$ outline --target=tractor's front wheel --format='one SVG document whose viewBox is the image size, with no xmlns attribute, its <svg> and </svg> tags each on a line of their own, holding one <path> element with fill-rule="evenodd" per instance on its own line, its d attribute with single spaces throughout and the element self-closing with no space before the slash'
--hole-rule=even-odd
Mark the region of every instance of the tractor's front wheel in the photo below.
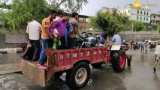
<svg viewBox="0 0 160 90">
<path fill-rule="evenodd" d="M 126 56 L 122 54 L 117 53 L 119 52 L 113 52 L 115 53 L 111 53 L 113 54 L 112 57 L 111 64 L 112 62 L 112 67 L 115 72 L 120 72 L 124 71 L 126 63 Z"/>
</svg>

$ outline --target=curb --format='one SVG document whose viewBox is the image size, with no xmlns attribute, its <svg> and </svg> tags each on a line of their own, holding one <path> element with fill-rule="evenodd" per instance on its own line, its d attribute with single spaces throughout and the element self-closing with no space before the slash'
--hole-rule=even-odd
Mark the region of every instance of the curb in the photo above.
<svg viewBox="0 0 160 90">
<path fill-rule="evenodd" d="M 23 51 L 23 49 L 21 48 L 2 48 L 4 49 L 0 49 L 0 53 L 2 54 L 15 53 L 19 53 Z"/>
</svg>

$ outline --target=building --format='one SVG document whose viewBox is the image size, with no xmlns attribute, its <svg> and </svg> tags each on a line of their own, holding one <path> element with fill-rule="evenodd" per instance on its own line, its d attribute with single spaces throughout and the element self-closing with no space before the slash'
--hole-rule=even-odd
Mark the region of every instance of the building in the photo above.
<svg viewBox="0 0 160 90">
<path fill-rule="evenodd" d="M 150 23 L 150 19 L 151 11 L 146 5 L 145 7 L 141 7 L 143 8 L 137 10 L 137 18 L 136 16 L 137 20 L 138 21 L 149 24 Z"/>
<path fill-rule="evenodd" d="M 129 18 L 130 14 L 130 10 L 128 9 L 119 9 L 118 12 L 120 15 L 128 16 Z"/>
<path fill-rule="evenodd" d="M 130 7 L 129 8 L 130 12 L 129 10 L 130 14 L 130 17 L 129 15 L 130 20 L 132 20 L 142 22 L 148 24 L 150 24 L 150 20 L 151 22 L 150 18 L 151 14 L 151 9 L 150 11 L 149 7 L 145 6 L 143 7 L 142 7 L 138 9 Z"/>
<path fill-rule="evenodd" d="M 154 26 L 158 26 L 156 25 L 160 24 L 160 14 L 151 14 L 151 20 L 150 24 Z"/>
<path fill-rule="evenodd" d="M 112 14 L 112 13 L 117 12 L 118 12 L 118 9 L 114 8 L 110 8 L 104 7 L 99 11 L 104 12 L 108 12 Z"/>
</svg>

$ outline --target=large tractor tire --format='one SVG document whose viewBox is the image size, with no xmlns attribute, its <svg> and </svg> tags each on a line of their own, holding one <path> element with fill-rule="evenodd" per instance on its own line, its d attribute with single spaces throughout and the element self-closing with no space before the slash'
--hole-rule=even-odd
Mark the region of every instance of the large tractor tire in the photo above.
<svg viewBox="0 0 160 90">
<path fill-rule="evenodd" d="M 68 85 L 69 85 L 70 88 L 75 89 L 84 87 L 88 82 L 90 77 L 91 71 L 88 63 L 82 62 L 76 65 L 75 66 L 73 69 L 67 72 L 66 80 Z"/>
<path fill-rule="evenodd" d="M 120 72 L 124 71 L 126 63 L 126 59 L 125 55 L 121 54 L 120 54 L 117 52 L 113 52 L 111 58 L 112 56 L 111 64 L 112 62 L 112 67 L 115 72 Z"/>
</svg>

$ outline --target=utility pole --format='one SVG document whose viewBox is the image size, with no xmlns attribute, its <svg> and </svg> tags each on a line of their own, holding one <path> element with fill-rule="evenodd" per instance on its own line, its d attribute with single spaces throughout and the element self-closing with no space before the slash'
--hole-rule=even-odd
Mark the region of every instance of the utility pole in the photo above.
<svg viewBox="0 0 160 90">
<path fill-rule="evenodd" d="M 134 32 L 134 25 L 132 21 L 132 32 Z"/>
</svg>

